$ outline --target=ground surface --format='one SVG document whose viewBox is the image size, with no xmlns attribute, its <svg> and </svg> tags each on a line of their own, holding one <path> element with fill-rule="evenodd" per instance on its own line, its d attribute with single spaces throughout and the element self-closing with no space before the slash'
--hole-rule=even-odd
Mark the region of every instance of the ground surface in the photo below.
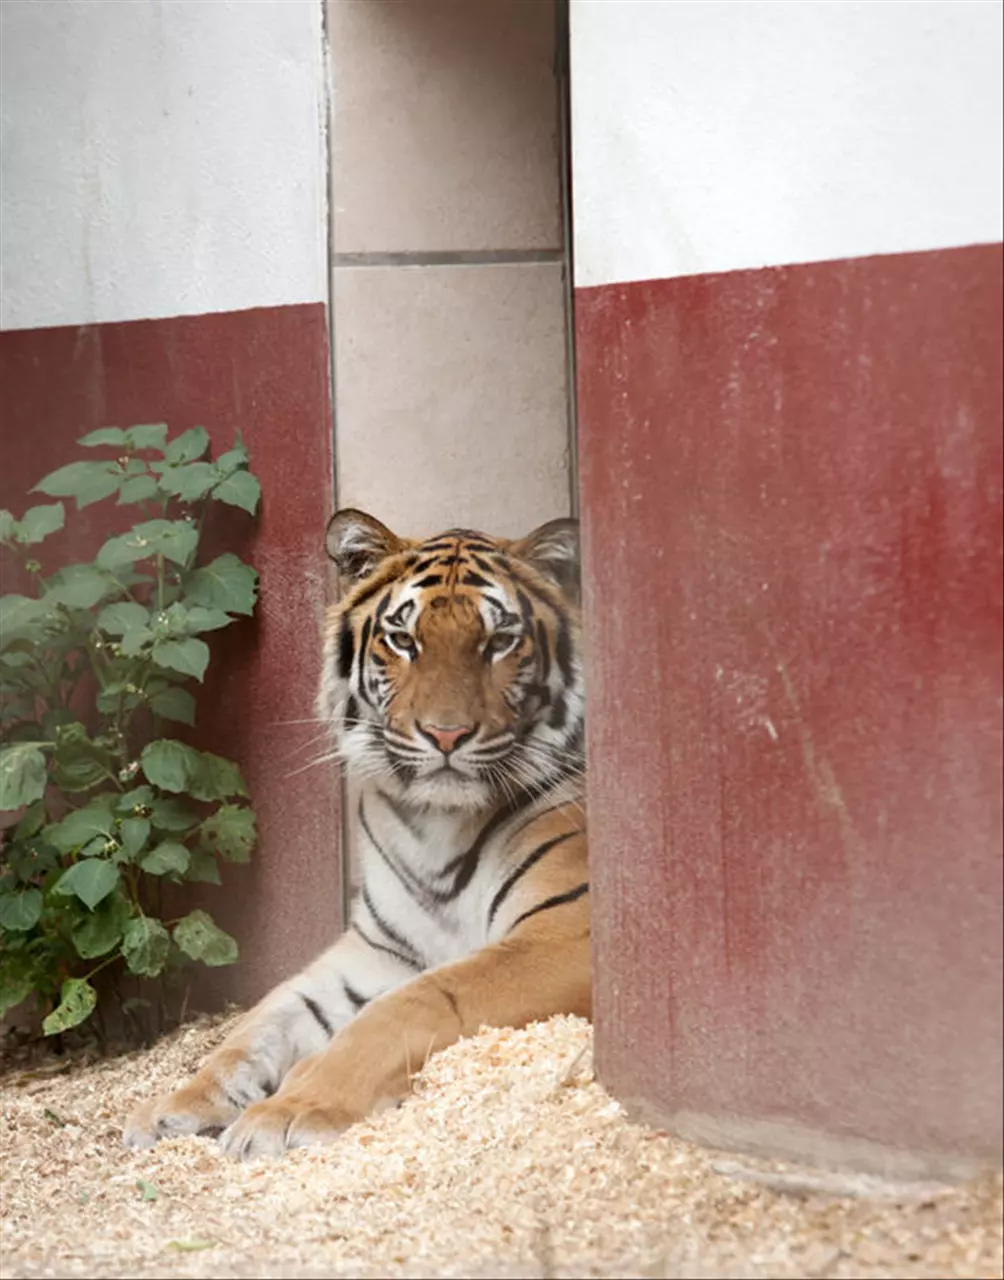
<svg viewBox="0 0 1004 1280">
<path fill-rule="evenodd" d="M 578 1019 L 560 1018 L 521 1031 L 487 1032 L 432 1059 L 405 1105 L 357 1127 L 330 1149 L 294 1152 L 278 1163 L 232 1164 L 206 1139 L 177 1140 L 147 1152 L 125 1152 L 118 1143 L 124 1113 L 142 1096 L 180 1081 L 219 1039 L 226 1024 L 202 1022 L 167 1038 L 150 1051 L 50 1073 L 46 1066 L 2 1078 L 0 1276 L 15 1277 L 459 1277 L 889 1277 L 1002 1276 L 1001 1179 L 996 1175 L 961 1190 L 900 1189 L 890 1198 L 838 1195 L 819 1173 L 705 1152 L 629 1122 L 591 1076 L 591 1029 Z"/>
</svg>

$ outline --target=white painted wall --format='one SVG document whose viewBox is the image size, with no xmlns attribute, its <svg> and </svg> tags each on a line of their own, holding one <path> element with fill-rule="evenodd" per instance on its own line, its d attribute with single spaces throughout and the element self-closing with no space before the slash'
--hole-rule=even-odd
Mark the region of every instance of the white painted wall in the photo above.
<svg viewBox="0 0 1004 1280">
<path fill-rule="evenodd" d="M 0 4 L 0 200 L 0 328 L 11 329 L 163 317 L 322 300 L 327 294 L 321 0 L 3 0 Z"/>
<path fill-rule="evenodd" d="M 826 2 L 627 0 L 570 0 L 576 286 L 993 242 L 1001 239 L 1002 71 L 1002 5 L 996 0 Z"/>
</svg>

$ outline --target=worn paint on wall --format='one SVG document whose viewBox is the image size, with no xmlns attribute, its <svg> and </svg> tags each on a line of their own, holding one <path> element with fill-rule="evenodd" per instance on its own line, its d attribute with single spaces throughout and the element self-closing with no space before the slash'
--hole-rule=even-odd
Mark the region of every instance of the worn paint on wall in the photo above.
<svg viewBox="0 0 1004 1280">
<path fill-rule="evenodd" d="M 936 1166 L 1001 1155 L 1001 616 L 1002 530 L 1001 247 L 994 246 L 603 287 L 577 293 L 580 443 L 589 644 L 589 776 L 599 1072 L 615 1093 L 692 1136 L 889 1165 L 891 1149 L 920 1152 Z"/>
<path fill-rule="evenodd" d="M 320 0 L 217 0 L 207 3 L 95 0 L 82 4 L 5 0 L 0 7 L 0 109 L 3 119 L 0 249 L 0 329 L 116 321 L 319 301 L 326 296 L 325 154 L 321 111 L 324 99 Z"/>
</svg>

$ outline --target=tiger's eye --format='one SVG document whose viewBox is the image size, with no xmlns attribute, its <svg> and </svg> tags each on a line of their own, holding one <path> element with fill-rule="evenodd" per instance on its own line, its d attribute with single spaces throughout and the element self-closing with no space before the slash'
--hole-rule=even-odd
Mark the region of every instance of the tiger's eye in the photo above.
<svg viewBox="0 0 1004 1280">
<path fill-rule="evenodd" d="M 485 645 L 484 652 L 486 657 L 491 658 L 503 655 L 513 649 L 518 642 L 519 637 L 510 633 L 498 633 L 488 638 Z"/>
<path fill-rule="evenodd" d="M 415 641 L 409 633 L 402 631 L 388 632 L 385 638 L 392 647 L 409 656 L 413 656 L 417 651 L 417 647 Z"/>
</svg>

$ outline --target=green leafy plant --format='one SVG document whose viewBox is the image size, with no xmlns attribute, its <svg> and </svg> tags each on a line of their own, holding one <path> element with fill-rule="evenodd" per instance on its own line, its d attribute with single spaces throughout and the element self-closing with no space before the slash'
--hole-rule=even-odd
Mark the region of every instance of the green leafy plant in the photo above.
<svg viewBox="0 0 1004 1280">
<path fill-rule="evenodd" d="M 34 489 L 54 499 L 75 499 L 78 510 L 113 496 L 119 506 L 138 508 L 143 518 L 125 532 L 108 537 L 94 559 L 44 572 L 34 549 L 65 526 L 63 501 L 33 506 L 19 519 L 0 510 L 0 542 L 5 557 L 16 556 L 34 592 L 0 597 L 0 824 L 3 842 L 0 869 L 0 1015 L 34 993 L 44 1007 L 43 1033 L 58 1034 L 86 1020 L 98 1004 L 94 975 L 111 966 L 152 979 L 190 959 L 221 966 L 237 959 L 237 943 L 201 909 L 174 920 L 162 919 L 163 882 L 220 882 L 218 860 L 246 862 L 256 842 L 255 818 L 239 768 L 231 761 L 193 748 L 171 734 L 169 724 L 193 725 L 196 706 L 190 684 L 204 678 L 211 652 L 202 636 L 254 612 L 258 574 L 232 553 L 201 564 L 198 551 L 206 509 L 221 502 L 255 515 L 261 491 L 241 441 L 215 461 L 207 460 L 209 434 L 199 426 L 170 439 L 165 424 L 97 429 L 78 442 L 87 449 L 111 448 L 110 458 L 72 462 L 42 479 Z"/>
</svg>

